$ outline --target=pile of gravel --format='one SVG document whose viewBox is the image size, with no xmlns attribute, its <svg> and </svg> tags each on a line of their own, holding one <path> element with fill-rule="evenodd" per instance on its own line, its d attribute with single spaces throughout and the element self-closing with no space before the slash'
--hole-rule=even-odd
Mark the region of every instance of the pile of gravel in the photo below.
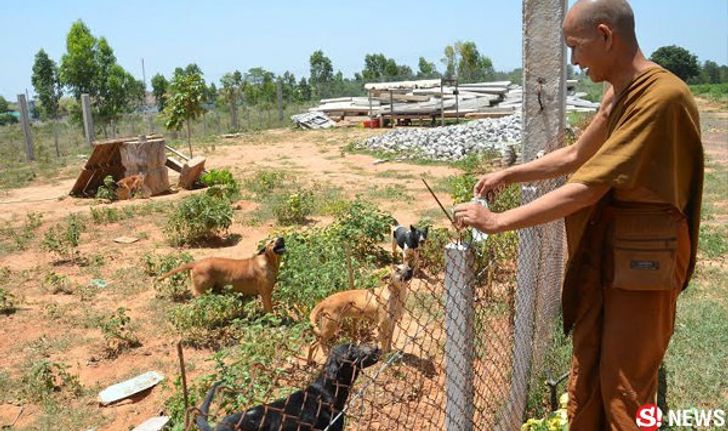
<svg viewBox="0 0 728 431">
<path fill-rule="evenodd" d="M 494 119 L 475 120 L 459 125 L 431 128 L 399 128 L 385 134 L 371 137 L 357 144 L 356 148 L 381 151 L 395 154 L 408 158 L 422 158 L 434 160 L 451 161 L 459 160 L 472 153 L 478 153 L 488 151 L 497 151 L 506 156 L 513 146 L 520 145 L 521 137 L 521 117 L 519 113 L 510 116 Z"/>
</svg>

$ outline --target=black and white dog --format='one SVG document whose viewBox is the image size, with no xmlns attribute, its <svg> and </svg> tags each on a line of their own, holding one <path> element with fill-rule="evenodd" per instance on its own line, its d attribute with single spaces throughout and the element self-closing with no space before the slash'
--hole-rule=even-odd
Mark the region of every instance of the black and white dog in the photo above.
<svg viewBox="0 0 728 431">
<path fill-rule="evenodd" d="M 408 230 L 405 226 L 399 225 L 393 228 L 392 235 L 392 256 L 396 259 L 397 249 L 398 246 L 402 251 L 402 255 L 403 263 L 408 263 L 411 267 L 416 269 L 419 256 L 419 247 L 423 245 L 427 238 L 429 227 L 423 229 L 419 229 L 413 225 L 410 225 Z M 414 257 L 414 263 L 410 261 Z"/>
<path fill-rule="evenodd" d="M 323 430 L 328 426 L 330 431 L 340 431 L 344 429 L 344 414 L 339 415 L 345 405 L 352 387 L 361 369 L 371 366 L 378 361 L 381 354 L 379 348 L 349 344 L 343 344 L 334 348 L 329 355 L 323 370 L 315 380 L 306 388 L 293 393 L 288 397 L 227 416 L 220 421 L 214 429 L 216 431 L 244 431 L 261 430 L 294 431 Z M 207 419 L 211 402 L 221 382 L 218 382 L 211 388 L 201 406 L 196 421 L 197 428 L 203 431 L 213 431 Z"/>
</svg>

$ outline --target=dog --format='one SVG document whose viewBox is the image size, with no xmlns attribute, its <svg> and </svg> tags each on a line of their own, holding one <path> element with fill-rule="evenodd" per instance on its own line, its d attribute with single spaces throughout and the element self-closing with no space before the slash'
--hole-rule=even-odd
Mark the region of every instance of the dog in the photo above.
<svg viewBox="0 0 728 431">
<path fill-rule="evenodd" d="M 148 189 L 144 183 L 145 175 L 141 174 L 137 174 L 135 175 L 127 176 L 116 182 L 117 187 L 116 191 L 117 199 L 122 200 L 130 199 L 138 195 L 145 197 L 148 195 Z"/>
<path fill-rule="evenodd" d="M 279 237 L 270 241 L 258 251 L 257 255 L 246 259 L 235 259 L 212 257 L 182 265 L 160 276 L 158 281 L 180 272 L 189 270 L 191 275 L 193 296 L 200 296 L 209 290 L 218 291 L 227 285 L 231 285 L 233 291 L 249 295 L 260 295 L 266 312 L 273 312 L 272 291 L 276 282 L 282 256 L 286 251 L 284 239 Z"/>
<path fill-rule="evenodd" d="M 344 319 L 348 317 L 359 319 L 369 319 L 377 321 L 377 333 L 378 341 L 383 352 L 387 353 L 391 350 L 392 338 L 394 327 L 403 314 L 407 290 L 407 282 L 412 278 L 413 270 L 405 265 L 400 265 L 393 268 L 389 282 L 384 286 L 371 290 L 361 289 L 344 291 L 332 294 L 317 304 L 310 313 L 309 317 L 316 339 L 309 347 L 308 362 L 312 362 L 313 355 L 319 347 L 327 351 L 327 347 L 330 341 L 337 333 Z"/>
<path fill-rule="evenodd" d="M 424 244 L 427 239 L 429 228 L 419 229 L 413 225 L 410 225 L 408 230 L 405 226 L 399 225 L 392 229 L 392 257 L 396 260 L 397 250 L 398 246 L 402 251 L 402 261 L 407 263 L 416 270 L 419 259 L 419 248 Z"/>
<path fill-rule="evenodd" d="M 232 431 L 265 430 L 288 431 L 323 430 L 328 426 L 330 431 L 343 431 L 345 416 L 342 411 L 346 403 L 351 389 L 361 369 L 374 365 L 379 360 L 381 353 L 378 348 L 348 344 L 343 344 L 334 348 L 328 357 L 322 372 L 318 376 L 307 388 L 293 393 L 287 397 L 268 404 L 260 405 L 239 413 L 235 413 L 224 418 L 215 427 L 214 431 Z M 196 418 L 196 426 L 203 431 L 213 431 L 207 420 L 211 402 L 221 382 L 218 382 L 209 390 Z"/>
</svg>

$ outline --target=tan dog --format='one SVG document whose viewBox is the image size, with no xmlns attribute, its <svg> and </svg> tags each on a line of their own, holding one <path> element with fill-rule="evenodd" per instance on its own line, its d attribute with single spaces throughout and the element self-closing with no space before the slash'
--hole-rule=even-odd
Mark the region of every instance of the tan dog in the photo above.
<svg viewBox="0 0 728 431">
<path fill-rule="evenodd" d="M 310 363 L 316 350 L 320 347 L 327 353 L 329 343 L 336 334 L 345 318 L 364 319 L 371 319 L 377 322 L 378 332 L 377 336 L 382 350 L 386 352 L 390 352 L 394 327 L 403 314 L 407 288 L 407 282 L 412 278 L 413 272 L 409 266 L 400 265 L 393 268 L 389 282 L 384 286 L 371 290 L 362 289 L 342 291 L 331 295 L 319 302 L 310 313 L 310 321 L 317 339 L 310 345 L 308 357 Z"/>
<path fill-rule="evenodd" d="M 211 257 L 180 266 L 162 275 L 158 279 L 160 280 L 182 271 L 191 270 L 192 292 L 194 296 L 199 296 L 210 290 L 219 290 L 227 285 L 231 285 L 233 291 L 248 295 L 260 295 L 266 312 L 272 312 L 272 290 L 276 282 L 281 260 L 281 256 L 285 251 L 284 239 L 280 237 L 271 241 L 254 256 L 246 259 L 234 259 Z"/>
<path fill-rule="evenodd" d="M 116 195 L 119 200 L 123 200 L 130 199 L 140 193 L 144 198 L 148 194 L 146 193 L 147 189 L 144 183 L 145 177 L 143 174 L 137 174 L 122 178 L 117 183 Z"/>
</svg>

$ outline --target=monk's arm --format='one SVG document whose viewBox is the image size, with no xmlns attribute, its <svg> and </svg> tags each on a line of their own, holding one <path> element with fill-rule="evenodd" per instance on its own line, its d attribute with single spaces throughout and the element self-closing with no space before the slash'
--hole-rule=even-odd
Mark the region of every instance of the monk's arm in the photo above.
<svg viewBox="0 0 728 431">
<path fill-rule="evenodd" d="M 609 185 L 587 185 L 579 183 L 569 183 L 525 205 L 500 213 L 494 213 L 477 204 L 469 203 L 458 205 L 454 210 L 456 222 L 462 226 L 466 225 L 475 227 L 484 232 L 495 233 L 529 227 L 562 218 L 575 212 L 582 208 L 595 204 L 609 189 Z"/>
</svg>

